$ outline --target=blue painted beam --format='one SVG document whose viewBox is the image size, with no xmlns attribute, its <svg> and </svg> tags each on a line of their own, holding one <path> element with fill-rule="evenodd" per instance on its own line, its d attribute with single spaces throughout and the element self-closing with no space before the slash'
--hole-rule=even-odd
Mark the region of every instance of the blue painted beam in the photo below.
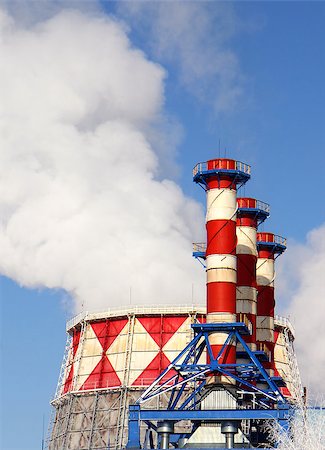
<svg viewBox="0 0 325 450">
<path fill-rule="evenodd" d="M 200 258 L 205 259 L 206 256 L 205 252 L 194 252 L 193 251 L 192 256 L 196 258 Z"/>
<path fill-rule="evenodd" d="M 124 450 L 140 450 L 143 448 L 141 447 L 128 447 L 125 449 L 121 449 Z M 191 450 L 207 450 L 207 447 L 201 448 L 203 447 L 191 447 Z M 210 450 L 229 450 L 225 448 L 216 447 L 214 449 L 213 447 L 209 447 Z M 236 450 L 247 450 L 247 447 L 236 447 Z M 147 448 L 147 450 L 157 450 L 157 448 Z M 277 450 L 273 447 L 268 447 L 269 450 Z M 251 446 L 250 448 L 252 448 Z"/>
<path fill-rule="evenodd" d="M 272 419 L 276 420 L 281 419 L 285 419 L 289 414 L 288 409 L 259 410 L 255 409 L 245 409 L 239 410 L 139 410 L 139 420 L 144 421 L 148 420 L 151 421 L 159 421 L 163 420 L 168 421 L 175 421 L 188 420 L 195 421 L 208 420 L 206 421 L 230 420 L 255 419 Z"/>
<path fill-rule="evenodd" d="M 250 332 L 244 322 L 233 322 L 231 323 L 202 323 L 204 324 L 198 323 L 192 324 L 191 326 L 196 333 L 203 332 L 226 332 L 237 331 L 242 335 L 250 335 Z"/>
</svg>

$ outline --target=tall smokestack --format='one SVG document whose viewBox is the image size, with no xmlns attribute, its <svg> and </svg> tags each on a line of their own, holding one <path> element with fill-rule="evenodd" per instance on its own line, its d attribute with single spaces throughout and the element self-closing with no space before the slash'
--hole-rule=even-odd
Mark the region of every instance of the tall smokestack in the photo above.
<svg viewBox="0 0 325 450">
<path fill-rule="evenodd" d="M 262 350 L 266 352 L 268 356 L 268 361 L 263 364 L 269 375 L 274 377 L 274 370 L 275 366 L 274 361 L 274 309 L 275 305 L 274 286 L 275 271 L 274 266 L 275 256 L 284 252 L 286 248 L 286 239 L 268 232 L 262 232 L 257 234 L 257 241 L 258 257 L 256 269 L 258 295 L 257 302 L 256 338 L 258 350 Z"/>
<path fill-rule="evenodd" d="M 257 298 L 256 275 L 257 251 L 256 245 L 257 229 L 258 225 L 264 221 L 269 215 L 269 205 L 265 203 L 252 198 L 238 198 L 237 225 L 237 300 L 237 321 L 246 323 L 252 334 L 244 337 L 245 341 L 253 352 L 256 350 L 256 330 Z M 239 355 L 242 362 L 246 361 L 245 355 Z M 237 345 L 237 351 L 243 351 L 242 345 Z"/>
<path fill-rule="evenodd" d="M 207 286 L 207 323 L 236 322 L 236 290 L 237 276 L 236 239 L 237 186 L 245 183 L 250 177 L 250 167 L 237 161 L 230 159 L 219 158 L 198 164 L 194 170 L 194 181 L 204 186 L 207 193 L 207 208 L 206 223 L 207 237 L 206 260 Z M 227 334 L 216 333 L 209 336 L 213 355 L 217 356 L 227 338 Z M 234 343 L 226 349 L 224 358 L 219 362 L 230 364 L 236 364 L 236 347 Z"/>
</svg>

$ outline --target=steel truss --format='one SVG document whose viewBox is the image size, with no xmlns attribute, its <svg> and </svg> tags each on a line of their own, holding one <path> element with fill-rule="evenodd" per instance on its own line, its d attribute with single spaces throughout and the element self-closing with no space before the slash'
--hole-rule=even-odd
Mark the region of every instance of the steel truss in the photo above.
<svg viewBox="0 0 325 450">
<path fill-rule="evenodd" d="M 276 420 L 286 433 L 289 428 L 289 420 L 293 411 L 280 391 L 278 385 L 283 387 L 283 381 L 277 377 L 270 377 L 263 367 L 261 360 L 268 358 L 264 352 L 251 350 L 242 337 L 251 333 L 243 322 L 225 323 L 193 324 L 194 336 L 192 340 L 144 393 L 140 397 L 135 404 L 129 406 L 128 449 L 154 448 L 153 434 L 158 432 L 159 422 L 175 424 L 180 421 L 189 420 L 193 423 L 192 433 L 202 421 L 219 422 L 226 421 L 232 421 L 239 422 L 245 419 L 258 420 Z M 228 386 L 235 386 L 236 390 L 252 398 L 249 408 L 241 405 L 241 409 L 203 409 L 201 403 L 216 388 L 216 384 L 208 382 L 212 376 L 230 380 Z M 245 353 L 245 363 L 228 364 L 224 362 L 230 345 L 241 344 L 242 349 L 240 353 Z M 163 394 L 169 398 L 167 409 L 159 410 L 141 409 L 143 404 Z M 214 333 L 221 333 L 227 336 L 223 345 L 218 354 L 214 355 L 208 338 Z M 148 425 L 145 441 L 140 443 L 140 423 Z M 177 448 L 177 440 L 181 435 L 170 432 L 170 441 Z M 160 446 L 158 435 L 158 448 L 165 448 Z"/>
</svg>

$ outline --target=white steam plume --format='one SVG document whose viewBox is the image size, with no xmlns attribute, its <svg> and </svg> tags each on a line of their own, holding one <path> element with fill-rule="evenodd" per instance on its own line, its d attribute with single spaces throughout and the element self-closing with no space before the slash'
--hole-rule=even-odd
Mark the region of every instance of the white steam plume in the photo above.
<svg viewBox="0 0 325 450">
<path fill-rule="evenodd" d="M 280 258 L 279 269 L 279 293 L 283 298 L 287 297 L 291 299 L 286 312 L 290 317 L 296 330 L 296 349 L 303 382 L 310 389 L 309 394 L 313 397 L 324 397 L 325 392 L 323 382 L 325 375 L 325 328 L 324 324 L 325 312 L 325 283 L 324 279 L 325 269 L 325 223 L 323 225 L 309 232 L 305 244 L 289 243 L 289 250 Z"/>
<path fill-rule="evenodd" d="M 203 214 L 200 205 L 186 197 L 178 186 L 169 179 L 158 180 L 159 160 L 150 143 L 155 127 L 163 115 L 164 89 L 164 72 L 160 66 L 149 61 L 141 51 L 133 49 L 122 25 L 106 16 L 89 16 L 73 10 L 62 12 L 49 20 L 27 28 L 20 27 L 3 11 L 0 16 L 1 100 L 0 164 L 0 272 L 27 287 L 64 288 L 75 300 L 75 309 L 80 310 L 82 303 L 88 310 L 129 303 L 130 290 L 132 303 L 184 303 L 192 300 L 192 287 L 194 283 L 194 302 L 204 296 L 203 284 L 204 273 L 191 257 L 191 239 L 201 236 L 203 229 Z"/>
</svg>

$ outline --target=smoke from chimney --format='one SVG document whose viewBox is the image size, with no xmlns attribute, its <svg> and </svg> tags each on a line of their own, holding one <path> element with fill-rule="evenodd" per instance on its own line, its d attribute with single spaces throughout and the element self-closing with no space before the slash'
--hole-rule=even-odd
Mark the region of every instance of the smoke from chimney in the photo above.
<svg viewBox="0 0 325 450">
<path fill-rule="evenodd" d="M 0 176 L 2 180 L 0 196 L 0 272 L 26 287 L 62 288 L 74 298 L 76 311 L 83 308 L 95 309 L 130 303 L 188 303 L 204 297 L 204 273 L 191 258 L 191 241 L 202 232 L 204 219 L 201 205 L 186 197 L 176 182 L 161 177 L 159 157 L 153 147 L 151 137 L 159 132 L 159 124 L 164 118 L 164 71 L 160 66 L 149 61 L 142 52 L 132 47 L 122 25 L 109 18 L 87 16 L 75 11 L 64 11 L 51 19 L 27 29 L 20 27 L 2 11 L 0 18 L 1 28 L 0 53 L 1 57 L 2 117 Z"/>
</svg>

